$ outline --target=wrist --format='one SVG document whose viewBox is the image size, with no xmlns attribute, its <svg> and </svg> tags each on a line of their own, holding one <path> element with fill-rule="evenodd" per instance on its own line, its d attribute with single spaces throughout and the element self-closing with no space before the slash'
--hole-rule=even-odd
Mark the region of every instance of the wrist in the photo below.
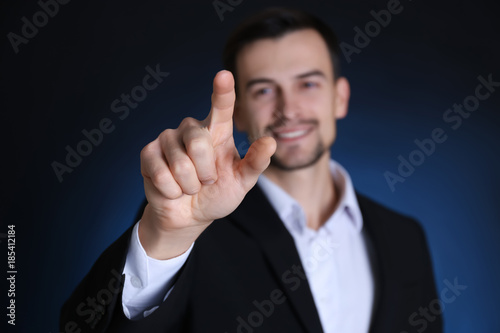
<svg viewBox="0 0 500 333">
<path fill-rule="evenodd" d="M 179 256 L 186 252 L 197 238 L 204 230 L 209 225 L 193 225 L 182 228 L 173 228 L 171 229 L 159 227 L 159 221 L 156 221 L 150 210 L 149 204 L 145 210 L 142 218 L 139 223 L 138 230 L 139 240 L 141 245 L 144 249 L 149 257 L 159 260 L 165 260 L 174 258 Z"/>
</svg>

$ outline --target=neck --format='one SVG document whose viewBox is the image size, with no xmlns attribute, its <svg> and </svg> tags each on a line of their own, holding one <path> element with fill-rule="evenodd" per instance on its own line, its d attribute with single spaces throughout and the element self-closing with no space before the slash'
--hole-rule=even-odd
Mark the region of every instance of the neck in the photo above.
<svg viewBox="0 0 500 333">
<path fill-rule="evenodd" d="M 299 203 L 304 210 L 306 217 L 308 227 L 315 230 L 319 229 L 331 215 L 335 209 L 338 201 L 338 195 L 336 192 L 332 176 L 329 168 L 330 152 L 326 151 L 323 155 L 315 164 L 308 167 L 291 171 L 287 171 L 279 169 L 273 166 L 268 167 L 264 173 L 270 180 L 279 186 Z"/>
</svg>

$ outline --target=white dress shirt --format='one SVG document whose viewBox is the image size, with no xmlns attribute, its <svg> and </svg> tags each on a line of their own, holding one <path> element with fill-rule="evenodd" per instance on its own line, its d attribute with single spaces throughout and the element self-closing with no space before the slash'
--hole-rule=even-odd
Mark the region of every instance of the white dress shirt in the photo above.
<svg viewBox="0 0 500 333">
<path fill-rule="evenodd" d="M 324 333 L 343 332 L 355 333 L 368 332 L 374 303 L 374 281 L 364 234 L 362 217 L 351 180 L 347 172 L 339 164 L 332 160 L 329 164 L 339 198 L 338 207 L 325 223 L 318 230 L 308 229 L 304 212 L 299 203 L 278 186 L 263 175 L 259 176 L 258 184 L 278 214 L 293 238 L 303 265 L 319 315 Z M 129 318 L 136 318 L 146 316 L 157 308 L 161 301 L 167 297 L 172 288 L 171 281 L 186 260 L 193 246 L 181 256 L 167 260 L 156 260 L 147 256 L 139 241 L 138 222 L 135 226 L 124 269 L 125 279 L 122 302 L 125 315 Z"/>
</svg>

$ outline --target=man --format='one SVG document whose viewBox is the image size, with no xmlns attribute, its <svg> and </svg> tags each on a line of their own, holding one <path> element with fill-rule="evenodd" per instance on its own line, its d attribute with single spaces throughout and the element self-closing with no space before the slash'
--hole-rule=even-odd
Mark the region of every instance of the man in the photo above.
<svg viewBox="0 0 500 333">
<path fill-rule="evenodd" d="M 65 331 L 160 332 L 369 332 L 442 332 L 442 319 L 422 311 L 436 296 L 431 264 L 424 235 L 417 223 L 382 207 L 354 192 L 348 173 L 329 156 L 336 134 L 335 121 L 347 114 L 350 90 L 347 79 L 339 76 L 337 39 L 325 24 L 303 12 L 285 9 L 270 9 L 249 18 L 230 37 L 224 53 L 225 71 L 219 72 L 214 79 L 211 111 L 205 121 L 185 118 L 177 129 L 167 129 L 143 149 L 140 158 L 147 202 L 140 221 L 104 252 L 64 306 L 61 317 L 61 329 Z M 239 129 L 246 132 L 252 143 L 245 157 L 240 159 L 233 140 L 233 121 Z M 411 314 L 421 311 L 418 318 Z"/>
</svg>

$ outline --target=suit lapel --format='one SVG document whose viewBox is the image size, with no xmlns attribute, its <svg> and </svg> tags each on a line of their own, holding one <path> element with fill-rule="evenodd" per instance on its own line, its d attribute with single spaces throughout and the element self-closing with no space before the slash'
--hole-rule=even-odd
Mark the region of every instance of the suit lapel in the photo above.
<svg viewBox="0 0 500 333">
<path fill-rule="evenodd" d="M 300 279 L 300 285 L 297 289 L 297 283 L 290 283 L 285 276 L 298 276 L 290 274 L 294 266 L 303 267 L 292 237 L 258 186 L 255 186 L 247 195 L 240 205 L 228 218 L 247 233 L 252 235 L 260 245 L 274 273 L 302 324 L 305 331 L 312 333 L 323 332 L 315 304 L 307 280 Z M 391 295 L 393 291 L 387 281 L 391 280 L 391 269 L 385 259 L 391 256 L 388 240 L 384 237 L 383 223 L 377 223 L 378 219 L 376 210 L 368 200 L 357 193 L 357 198 L 362 213 L 364 226 L 370 245 L 376 285 L 376 295 L 370 332 L 383 332 L 386 324 L 384 318 L 390 313 L 394 311 L 391 304 Z"/>
<path fill-rule="evenodd" d="M 292 237 L 258 186 L 255 186 L 246 196 L 242 203 L 228 218 L 232 220 L 235 224 L 246 232 L 252 235 L 260 245 L 264 253 L 270 264 L 272 270 L 297 316 L 302 323 L 304 330 L 310 333 L 317 333 L 322 332 L 320 321 L 307 279 L 295 278 L 299 276 L 293 273 L 293 267 L 300 266 L 301 271 L 303 271 L 301 262 Z"/>
<path fill-rule="evenodd" d="M 370 242 L 369 246 L 371 254 L 371 260 L 374 273 L 375 283 L 375 299 L 374 308 L 372 312 L 372 320 L 370 328 L 370 333 L 378 332 L 382 332 L 386 331 L 385 326 L 387 323 L 385 318 L 389 318 L 388 314 L 398 311 L 394 307 L 391 295 L 394 292 L 391 287 L 391 283 L 387 283 L 392 277 L 391 269 L 388 265 L 387 258 L 391 257 L 390 248 L 390 242 L 385 235 L 384 230 L 384 221 L 380 221 L 376 211 L 370 201 L 358 193 L 356 193 L 358 202 L 363 216 L 363 224 Z"/>
</svg>

